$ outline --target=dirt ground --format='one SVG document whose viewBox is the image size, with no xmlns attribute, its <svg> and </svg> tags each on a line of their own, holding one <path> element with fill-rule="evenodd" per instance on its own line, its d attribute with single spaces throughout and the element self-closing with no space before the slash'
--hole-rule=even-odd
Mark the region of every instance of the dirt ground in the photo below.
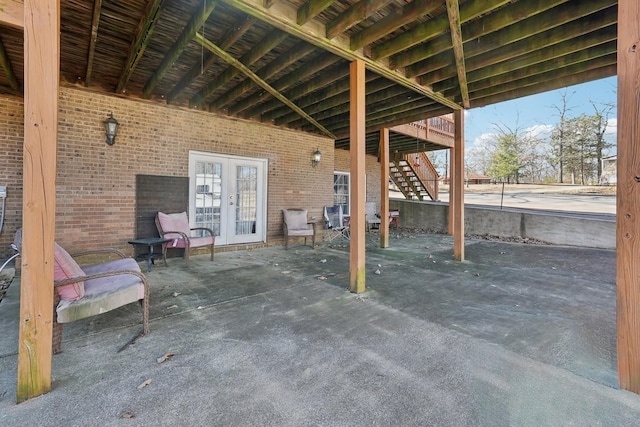
<svg viewBox="0 0 640 427">
<path fill-rule="evenodd" d="M 540 184 L 504 184 L 504 191 L 519 191 L 523 192 L 532 191 L 545 193 L 548 192 L 568 194 L 585 194 L 612 195 L 616 195 L 616 186 L 588 186 L 560 184 L 550 184 L 546 185 Z M 470 184 L 465 186 L 465 192 L 474 193 L 484 192 L 493 193 L 497 193 L 501 192 L 503 188 L 502 184 Z M 449 188 L 448 184 L 439 186 L 441 192 L 448 192 Z"/>
</svg>

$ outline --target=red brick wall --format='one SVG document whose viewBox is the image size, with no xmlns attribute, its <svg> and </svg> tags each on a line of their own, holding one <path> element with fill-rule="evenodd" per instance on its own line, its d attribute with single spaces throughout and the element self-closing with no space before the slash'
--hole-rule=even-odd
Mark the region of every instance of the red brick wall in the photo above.
<svg viewBox="0 0 640 427">
<path fill-rule="evenodd" d="M 282 244 L 282 208 L 303 207 L 309 209 L 310 215 L 321 216 L 323 206 L 332 204 L 333 170 L 348 170 L 348 152 L 338 149 L 335 168 L 333 143 L 330 139 L 253 122 L 167 106 L 152 102 L 115 97 L 63 86 L 60 93 L 56 223 L 56 240 L 70 251 L 112 246 L 131 251 L 125 241 L 135 237 L 135 174 L 188 176 L 188 151 L 193 150 L 264 158 L 268 158 L 268 215 L 267 240 L 269 244 Z M 0 258 L 12 254 L 8 247 L 15 231 L 21 224 L 22 186 L 23 101 L 19 98 L 0 96 L 0 137 L 4 154 L 0 158 L 0 185 L 8 185 L 6 222 L 0 237 Z M 374 157 L 367 156 L 367 174 L 368 200 L 379 199 L 379 165 Z M 113 147 L 106 145 L 103 122 L 111 111 L 120 123 L 119 134 Z M 322 162 L 315 168 L 311 168 L 311 156 L 317 147 L 322 151 Z"/>
<path fill-rule="evenodd" d="M 24 115 L 24 104 L 22 98 L 6 96 L 0 96 L 0 186 L 7 186 L 7 192 L 4 224 L 0 235 L 0 260 L 14 253 L 9 246 L 16 230 L 22 222 L 22 190 L 23 186 L 22 179 L 24 125 L 23 121 Z"/>
<path fill-rule="evenodd" d="M 367 155 L 365 161 L 366 185 L 366 201 L 371 202 L 375 202 L 379 210 L 381 197 L 380 192 L 380 164 L 376 156 Z M 350 152 L 346 150 L 336 149 L 335 152 L 335 171 L 340 172 L 349 172 L 350 168 Z"/>
</svg>

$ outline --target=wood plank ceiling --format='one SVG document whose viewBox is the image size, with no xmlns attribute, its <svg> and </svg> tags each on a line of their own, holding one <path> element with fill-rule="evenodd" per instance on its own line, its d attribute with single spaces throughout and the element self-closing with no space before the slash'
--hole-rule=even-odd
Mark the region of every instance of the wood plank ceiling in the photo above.
<svg viewBox="0 0 640 427">
<path fill-rule="evenodd" d="M 445 114 L 461 107 L 474 108 L 616 74 L 617 0 L 359 0 L 61 0 L 61 76 L 64 84 L 87 86 L 91 89 L 250 119 L 335 138 L 337 147 L 348 147 L 349 117 L 349 63 L 355 59 L 364 59 L 367 69 L 366 101 L 367 153 L 377 153 L 379 129 Z M 7 27 L 0 27 L 0 92 L 21 95 L 23 87 L 23 33 Z M 391 142 L 391 151 L 409 152 L 424 149 L 411 137 L 396 135 Z"/>
</svg>

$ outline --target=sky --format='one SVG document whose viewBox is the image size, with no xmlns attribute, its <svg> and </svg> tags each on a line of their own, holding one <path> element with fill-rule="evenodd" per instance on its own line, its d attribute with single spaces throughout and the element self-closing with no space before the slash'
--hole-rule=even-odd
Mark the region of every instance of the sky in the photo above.
<svg viewBox="0 0 640 427">
<path fill-rule="evenodd" d="M 553 106 L 562 107 L 562 93 L 567 92 L 569 110 L 568 118 L 576 117 L 583 113 L 590 115 L 594 115 L 594 109 L 591 103 L 592 101 L 597 105 L 607 103 L 616 105 L 617 97 L 617 78 L 613 76 L 608 78 L 585 83 L 492 105 L 465 111 L 465 148 L 471 148 L 482 145 L 481 141 L 496 132 L 496 125 L 506 126 L 513 130 L 517 128 L 541 134 L 547 134 L 553 126 L 559 122 L 558 112 Z M 616 119 L 616 111 L 614 107 L 609 117 L 608 134 L 607 140 L 615 143 Z M 614 149 L 608 154 L 616 154 Z"/>
</svg>

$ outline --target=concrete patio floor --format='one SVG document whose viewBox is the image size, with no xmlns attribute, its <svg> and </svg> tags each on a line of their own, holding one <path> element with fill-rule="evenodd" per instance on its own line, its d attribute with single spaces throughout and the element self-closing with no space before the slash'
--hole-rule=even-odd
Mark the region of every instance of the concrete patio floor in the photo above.
<svg viewBox="0 0 640 427">
<path fill-rule="evenodd" d="M 367 235 L 367 292 L 360 295 L 348 293 L 348 245 L 323 242 L 315 250 L 293 243 L 288 251 L 278 247 L 216 254 L 214 263 L 205 255 L 195 257 L 189 269 L 182 259 L 170 259 L 168 268 L 158 264 L 148 276 L 151 284 L 151 333 L 118 353 L 119 349 L 141 330 L 140 308 L 135 304 L 100 316 L 66 325 L 61 354 L 53 356 L 53 389 L 49 394 L 15 405 L 19 301 L 19 284 L 15 280 L 0 307 L 0 426 L 391 426 L 519 426 L 570 425 L 637 426 L 640 419 L 640 396 L 617 389 L 615 341 L 615 251 L 467 239 L 465 263 L 452 261 L 452 237 L 433 234 L 392 233 L 389 249 L 377 248 L 378 234 Z M 169 352 L 174 356 L 160 364 L 156 359 Z"/>
</svg>

